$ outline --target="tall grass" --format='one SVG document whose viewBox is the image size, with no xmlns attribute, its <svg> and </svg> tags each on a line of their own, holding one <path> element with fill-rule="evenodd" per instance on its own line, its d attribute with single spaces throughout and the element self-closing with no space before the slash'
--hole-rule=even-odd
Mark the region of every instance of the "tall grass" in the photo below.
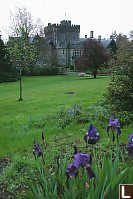
<svg viewBox="0 0 133 199">
<path fill-rule="evenodd" d="M 86 172 L 79 171 L 78 177 L 72 179 L 72 178 L 67 179 L 65 175 L 66 170 L 68 165 L 71 161 L 67 156 L 62 159 L 62 155 L 60 156 L 60 160 L 58 164 L 56 163 L 52 170 L 46 174 L 45 169 L 38 170 L 37 175 L 35 175 L 28 171 L 28 176 L 30 180 L 25 179 L 26 185 L 28 185 L 29 189 L 27 192 L 26 190 L 24 195 L 23 193 L 23 198 L 31 199 L 29 198 L 38 199 L 49 198 L 76 199 L 111 199 L 115 199 L 119 197 L 119 184 L 132 183 L 133 179 L 133 167 L 127 167 L 126 163 L 125 163 L 123 154 L 119 151 L 118 147 L 115 159 L 112 158 L 112 154 L 108 157 L 104 156 L 102 160 L 102 164 L 101 166 L 97 164 L 97 157 L 94 153 L 93 164 L 92 166 L 94 171 L 97 175 L 97 178 L 88 179 Z"/>
</svg>

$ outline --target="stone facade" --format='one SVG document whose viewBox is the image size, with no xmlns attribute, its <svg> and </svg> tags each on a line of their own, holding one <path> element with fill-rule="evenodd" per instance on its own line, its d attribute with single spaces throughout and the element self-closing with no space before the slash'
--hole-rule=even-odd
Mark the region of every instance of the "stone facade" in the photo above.
<svg viewBox="0 0 133 199">
<path fill-rule="evenodd" d="M 85 35 L 85 38 L 80 38 L 80 25 L 71 25 L 71 21 L 67 20 L 64 20 L 59 23 L 61 24 L 54 24 L 48 23 L 48 26 L 44 28 L 44 30 L 45 36 L 49 43 L 53 42 L 52 43 L 54 47 L 57 51 L 59 61 L 59 65 L 64 66 L 69 66 L 74 65 L 75 61 L 82 53 L 82 42 L 83 42 L 87 39 L 87 35 Z M 91 31 L 90 34 L 90 38 L 93 38 L 93 31 Z M 102 42 L 100 35 L 97 40 Z M 108 44 L 111 44 L 109 43 L 113 40 L 110 40 Z M 103 42 L 106 43 L 105 40 Z M 107 47 L 108 46 L 104 47 L 107 48 Z"/>
<path fill-rule="evenodd" d="M 80 25 L 71 25 L 71 21 L 62 20 L 60 24 L 51 24 L 49 23 L 47 27 L 44 28 L 45 35 L 46 39 L 50 42 L 51 41 L 53 42 L 56 49 L 58 53 L 59 59 L 59 65 L 66 66 L 68 66 L 73 65 L 74 59 L 74 57 L 81 55 L 81 51 L 80 34 Z"/>
</svg>

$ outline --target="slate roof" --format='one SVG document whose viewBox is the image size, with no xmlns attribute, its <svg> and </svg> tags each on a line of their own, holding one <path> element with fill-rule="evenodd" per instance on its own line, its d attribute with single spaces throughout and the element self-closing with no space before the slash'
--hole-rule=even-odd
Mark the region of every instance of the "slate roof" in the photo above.
<svg viewBox="0 0 133 199">
<path fill-rule="evenodd" d="M 105 48 L 107 48 L 111 42 L 113 40 L 111 39 L 101 39 L 101 42 Z M 80 38 L 80 41 L 81 43 L 86 41 L 88 38 Z M 98 39 L 95 39 L 94 37 L 94 39 L 98 41 Z"/>
<path fill-rule="evenodd" d="M 105 48 L 107 48 L 111 42 L 113 40 L 111 39 L 101 39 L 101 42 Z"/>
</svg>

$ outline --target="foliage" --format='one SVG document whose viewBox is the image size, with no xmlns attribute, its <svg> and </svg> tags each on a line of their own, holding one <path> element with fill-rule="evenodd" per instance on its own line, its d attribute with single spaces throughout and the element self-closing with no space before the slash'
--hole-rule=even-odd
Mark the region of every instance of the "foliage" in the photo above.
<svg viewBox="0 0 133 199">
<path fill-rule="evenodd" d="M 32 75 L 32 71 L 38 59 L 37 49 L 36 45 L 35 45 L 37 41 L 36 40 L 30 41 L 31 33 L 33 29 L 32 21 L 31 18 L 31 14 L 27 12 L 28 11 L 24 8 L 18 8 L 16 15 L 17 16 L 11 16 L 13 17 L 12 22 L 12 28 L 13 30 L 12 37 L 9 37 L 8 47 L 9 55 L 10 55 L 12 64 L 19 69 L 20 75 L 20 97 L 19 101 L 23 100 L 22 99 L 22 80 L 21 76 L 22 72 L 22 69 L 28 67 L 29 71 L 30 71 L 30 75 Z"/>
<path fill-rule="evenodd" d="M 133 98 L 133 92 L 132 83 L 130 79 L 128 77 L 124 76 L 113 76 L 111 79 L 111 83 L 109 85 L 107 89 L 107 93 L 104 94 L 105 100 L 109 103 L 113 105 L 114 109 L 114 110 L 121 111 L 125 111 L 129 110 L 132 111 L 133 109 L 133 102 L 132 104 Z"/>
<path fill-rule="evenodd" d="M 18 74 L 15 68 L 16 67 L 13 67 L 10 61 L 10 56 L 9 58 L 8 52 L 5 45 L 4 44 L 4 43 L 0 37 L 0 82 L 15 81 L 19 80 L 18 79 Z"/>
<path fill-rule="evenodd" d="M 126 75 L 131 79 L 132 83 L 133 86 L 133 42 L 130 42 L 130 45 L 128 49 L 125 49 L 121 51 L 118 51 L 116 55 L 110 60 L 109 65 L 115 69 L 117 73 L 117 70 L 120 70 L 121 72 L 121 74 Z"/>
<path fill-rule="evenodd" d="M 72 122 L 74 122 L 76 124 L 81 123 L 79 124 L 84 124 L 89 123 L 95 121 L 97 121 L 101 123 L 101 125 L 108 121 L 112 114 L 113 115 L 119 119 L 122 128 L 123 127 L 130 124 L 131 124 L 132 118 L 133 117 L 131 113 L 126 111 L 120 111 L 120 113 L 117 109 L 117 111 L 110 110 L 114 108 L 114 107 L 110 106 L 112 107 L 107 106 L 105 101 L 103 101 L 100 105 L 85 107 L 84 108 L 80 106 L 79 106 L 78 110 L 75 111 L 73 108 L 66 109 L 62 109 L 61 111 L 57 113 L 57 125 L 61 128 L 63 129 L 67 127 Z"/>
<path fill-rule="evenodd" d="M 37 50 L 36 46 L 37 40 L 36 40 L 32 38 L 33 24 L 31 15 L 27 10 L 26 8 L 18 8 L 16 13 L 14 14 L 16 15 L 12 15 L 12 33 L 10 37 L 9 36 L 8 48 L 12 63 L 17 67 L 21 68 L 28 67 L 31 75 L 32 75 L 32 69 L 33 69 L 38 58 Z M 31 38 L 32 40 L 32 41 L 30 40 Z"/>
<path fill-rule="evenodd" d="M 41 66 L 35 66 L 32 70 L 32 76 L 49 76 L 58 75 L 60 72 L 59 67 L 49 67 L 45 66 L 39 67 Z M 30 76 L 31 75 L 29 69 L 27 68 L 23 68 L 22 73 L 23 76 Z"/>
<path fill-rule="evenodd" d="M 45 68 L 41 68 L 40 75 L 42 76 L 46 76 L 55 75 L 59 74 L 59 68 L 57 67 L 43 67 Z"/>
<path fill-rule="evenodd" d="M 118 48 L 118 51 L 128 50 L 129 46 L 129 42 L 127 36 L 126 35 L 122 35 L 121 32 L 116 38 L 116 44 Z"/>
<path fill-rule="evenodd" d="M 116 74 L 122 75 L 120 76 L 114 76 L 111 78 L 111 82 L 107 90 L 107 92 L 104 96 L 108 102 L 109 103 L 113 105 L 115 110 L 127 110 L 132 111 L 133 109 L 132 101 L 133 99 L 133 44 L 132 41 L 130 44 L 130 48 L 119 51 L 117 53 L 110 61 L 109 65 L 114 68 L 115 71 L 116 69 Z"/>
<path fill-rule="evenodd" d="M 107 121 L 108 121 L 108 118 L 111 113 L 106 108 L 99 106 L 92 106 L 84 108 L 83 108 L 80 106 L 75 105 L 73 108 L 66 109 L 62 109 L 60 113 L 59 111 L 57 114 L 57 119 L 59 127 L 64 128 L 72 122 L 78 123 L 82 123 L 84 124 L 90 122 L 92 122 L 94 120 L 99 120 L 100 122 Z M 76 110 L 75 107 L 75 106 L 77 106 Z"/>
<path fill-rule="evenodd" d="M 60 74 L 64 74 L 65 72 L 65 67 L 61 66 L 59 66 L 59 72 Z"/>
<path fill-rule="evenodd" d="M 107 69 L 109 68 L 102 68 L 98 70 L 97 74 L 109 74 L 107 73 L 113 74 L 114 73 L 114 69 L 112 68 Z"/>
<path fill-rule="evenodd" d="M 55 49 L 52 49 L 52 47 L 48 41 L 47 41 L 45 37 L 41 37 L 37 35 L 36 37 L 35 35 L 35 39 L 39 42 L 36 45 L 38 50 L 39 62 L 36 64 L 39 64 L 42 68 L 42 65 L 46 64 L 48 67 L 52 67 L 50 66 L 54 67 L 56 66 L 58 61 L 57 62 L 58 58 L 56 57 L 58 57 L 55 51 Z M 53 60 L 55 61 L 53 64 Z"/>
<path fill-rule="evenodd" d="M 25 34 L 20 37 L 22 38 L 16 37 L 10 38 L 8 44 L 8 48 L 11 59 L 12 62 L 15 67 L 19 67 L 21 69 L 26 69 L 26 67 L 29 71 L 31 76 L 33 73 L 33 71 L 35 67 L 35 65 L 38 59 L 37 54 L 36 41 L 35 40 L 31 42 L 30 43 L 29 38 L 25 38 Z"/>
<path fill-rule="evenodd" d="M 133 117 L 131 112 L 123 111 L 119 111 L 121 112 L 118 112 L 117 116 L 121 125 L 121 127 L 125 127 L 126 125 L 130 125 L 132 120 L 132 116 Z"/>
<path fill-rule="evenodd" d="M 97 41 L 94 39 L 87 39 L 83 44 L 83 52 L 81 56 L 79 57 L 77 65 L 78 65 L 78 69 L 82 70 L 82 69 L 87 71 L 88 70 L 92 71 L 94 75 L 94 78 L 96 78 L 97 70 L 108 61 L 109 55 L 106 50 L 101 43 Z"/>
<path fill-rule="evenodd" d="M 61 153 L 59 158 L 47 175 L 46 176 L 45 168 L 41 170 L 38 170 L 37 175 L 35 175 L 28 171 L 28 175 L 31 180 L 25 179 L 26 185 L 28 185 L 29 190 L 23 194 L 23 198 L 39 198 L 37 199 L 44 198 L 65 198 L 63 199 L 72 198 L 91 198 L 93 199 L 98 198 L 102 199 L 111 197 L 112 198 L 118 198 L 119 192 L 119 184 L 126 183 L 132 183 L 133 177 L 133 167 L 130 168 L 125 162 L 123 154 L 118 149 L 114 160 L 112 159 L 112 152 L 110 157 L 103 156 L 101 161 L 103 161 L 101 165 L 98 164 L 97 159 L 97 152 L 93 152 L 93 169 L 96 174 L 98 178 L 89 180 L 83 169 L 82 173 L 80 170 L 77 177 L 72 179 L 71 178 L 67 179 L 65 176 L 65 172 L 69 163 L 71 160 L 67 156 L 63 157 Z"/>
</svg>

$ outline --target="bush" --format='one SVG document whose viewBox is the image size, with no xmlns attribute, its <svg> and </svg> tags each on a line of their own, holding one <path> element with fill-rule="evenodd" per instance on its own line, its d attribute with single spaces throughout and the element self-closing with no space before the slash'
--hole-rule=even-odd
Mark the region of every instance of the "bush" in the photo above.
<svg viewBox="0 0 133 199">
<path fill-rule="evenodd" d="M 35 76 L 46 76 L 55 75 L 59 74 L 59 68 L 57 67 L 51 67 L 53 68 L 47 67 L 34 67 L 32 70 L 32 75 Z M 29 69 L 27 68 L 23 68 L 22 72 L 22 76 L 30 76 L 31 75 Z"/>
<path fill-rule="evenodd" d="M 55 75 L 59 74 L 59 68 L 58 67 L 54 67 L 50 68 L 51 67 L 44 67 L 46 68 L 42 68 L 40 72 L 40 75 L 43 76 L 43 75 L 46 76 Z"/>
<path fill-rule="evenodd" d="M 98 70 L 97 74 L 104 74 L 113 73 L 114 72 L 113 69 L 103 69 L 105 68 Z"/>
<path fill-rule="evenodd" d="M 22 71 L 22 76 L 30 76 L 30 72 L 28 68 L 23 68 Z"/>
<path fill-rule="evenodd" d="M 59 67 L 59 72 L 60 74 L 64 74 L 65 72 L 65 67 L 61 66 L 63 67 Z"/>
<path fill-rule="evenodd" d="M 18 74 L 15 67 L 11 64 L 9 54 L 4 43 L 1 39 L 1 35 L 0 37 L 0 82 L 8 82 L 17 81 L 18 79 Z"/>
<path fill-rule="evenodd" d="M 111 83 L 109 85 L 107 89 L 107 93 L 103 95 L 105 96 L 104 97 L 106 101 L 106 102 L 113 105 L 114 110 L 121 111 L 132 111 L 133 109 L 133 92 L 132 83 L 130 79 L 126 76 L 113 76 L 111 79 Z"/>
<path fill-rule="evenodd" d="M 79 123 L 87 123 L 95 120 L 99 121 L 98 120 L 102 123 L 104 121 L 108 121 L 111 113 L 109 110 L 101 106 L 91 106 L 84 108 L 80 107 L 75 104 L 73 107 L 73 108 L 66 109 L 62 109 L 57 115 L 57 119 L 59 127 L 63 129 L 72 122 Z"/>
<path fill-rule="evenodd" d="M 13 74 L 13 72 L 7 73 L 9 72 L 3 72 L 5 71 L 1 72 L 0 73 L 0 83 L 5 82 L 14 82 L 18 80 L 19 78 L 19 76 L 17 72 L 15 70 Z"/>
</svg>

